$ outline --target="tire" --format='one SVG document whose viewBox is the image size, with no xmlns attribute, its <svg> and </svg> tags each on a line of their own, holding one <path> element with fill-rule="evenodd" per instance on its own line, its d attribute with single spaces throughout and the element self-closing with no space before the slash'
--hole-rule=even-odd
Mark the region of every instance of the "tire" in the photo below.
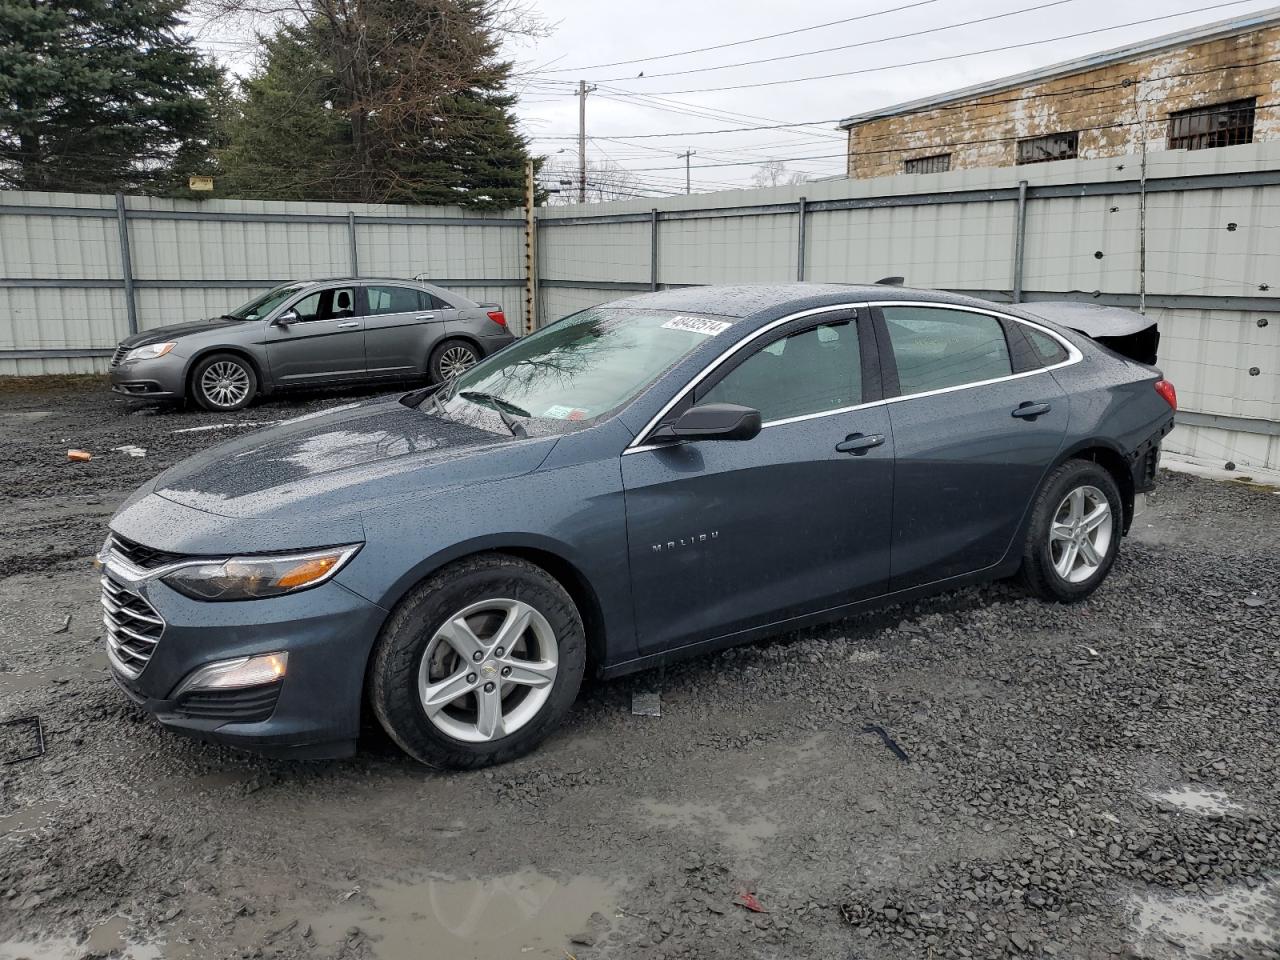
<svg viewBox="0 0 1280 960">
<path fill-rule="evenodd" d="M 431 383 L 439 383 L 453 378 L 476 364 L 482 359 L 479 350 L 469 342 L 458 339 L 451 339 L 440 342 L 431 352 L 428 363 L 428 374 Z"/>
<path fill-rule="evenodd" d="M 244 408 L 253 400 L 258 391 L 258 379 L 252 365 L 242 357 L 231 353 L 215 353 L 203 358 L 195 365 L 190 376 L 190 394 L 197 404 L 206 411 L 229 412 Z"/>
<path fill-rule="evenodd" d="M 538 566 L 500 553 L 464 559 L 439 571 L 410 592 L 393 611 L 378 640 L 369 670 L 368 693 L 375 716 L 392 739 L 410 756 L 432 767 L 470 769 L 508 761 L 531 751 L 560 723 L 577 697 L 585 668 L 586 642 L 582 619 L 572 599 L 558 582 Z M 517 645 L 498 656 L 502 626 L 507 626 Z M 482 651 L 481 660 L 468 662 L 463 650 Z M 423 690 L 437 694 L 431 704 Z M 455 626 L 462 619 L 468 630 Z"/>
<path fill-rule="evenodd" d="M 1047 600 L 1074 602 L 1089 596 L 1105 579 L 1117 555 L 1123 527 L 1123 508 L 1119 489 L 1110 472 L 1090 460 L 1069 460 L 1051 472 L 1043 484 L 1032 507 L 1029 530 L 1024 548 L 1020 578 L 1031 592 Z"/>
</svg>

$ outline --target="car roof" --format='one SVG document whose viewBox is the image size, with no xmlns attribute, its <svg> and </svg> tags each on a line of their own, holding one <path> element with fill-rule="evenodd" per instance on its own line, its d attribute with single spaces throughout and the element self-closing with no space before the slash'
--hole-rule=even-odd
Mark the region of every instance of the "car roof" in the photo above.
<svg viewBox="0 0 1280 960">
<path fill-rule="evenodd" d="M 1016 308 L 953 293 L 884 284 L 783 282 L 771 283 L 684 287 L 641 294 L 610 302 L 603 306 L 702 313 L 739 318 L 770 318 L 790 312 L 834 304 L 868 301 L 927 301 L 986 309 L 998 309 L 1020 315 Z"/>
</svg>

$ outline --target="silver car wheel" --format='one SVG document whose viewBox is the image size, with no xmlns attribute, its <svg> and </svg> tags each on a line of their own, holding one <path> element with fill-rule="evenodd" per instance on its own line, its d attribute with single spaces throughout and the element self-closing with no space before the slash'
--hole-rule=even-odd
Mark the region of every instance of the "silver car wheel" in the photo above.
<svg viewBox="0 0 1280 960">
<path fill-rule="evenodd" d="M 1091 484 L 1072 489 L 1064 498 L 1053 515 L 1049 537 L 1050 558 L 1057 575 L 1069 583 L 1080 583 L 1092 577 L 1102 565 L 1111 545 L 1114 526 L 1114 518 L 1109 501 L 1101 490 Z"/>
<path fill-rule="evenodd" d="M 427 717 L 437 729 L 455 739 L 468 742 L 488 742 L 510 735 L 526 725 L 538 714 L 550 696 L 558 668 L 558 641 L 547 619 L 533 607 L 519 600 L 497 598 L 473 603 L 449 617 L 428 642 L 419 667 L 418 684 L 419 701 Z"/>
<path fill-rule="evenodd" d="M 242 366 L 231 361 L 219 361 L 210 365 L 201 376 L 200 387 L 203 394 L 212 405 L 223 407 L 233 407 L 243 402 L 248 396 L 251 386 L 249 372 Z"/>
<path fill-rule="evenodd" d="M 476 354 L 469 348 L 462 345 L 456 345 L 444 351 L 440 358 L 439 365 L 440 372 L 443 379 L 451 379 L 460 375 L 475 365 L 477 361 Z"/>
</svg>

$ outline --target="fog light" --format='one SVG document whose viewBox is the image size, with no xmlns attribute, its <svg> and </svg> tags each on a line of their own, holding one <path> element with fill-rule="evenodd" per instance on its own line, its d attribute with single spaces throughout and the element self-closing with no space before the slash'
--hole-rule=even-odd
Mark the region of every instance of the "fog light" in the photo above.
<svg viewBox="0 0 1280 960">
<path fill-rule="evenodd" d="M 276 652 L 210 663 L 196 670 L 183 681 L 173 695 L 174 699 L 185 693 L 206 690 L 234 690 L 270 684 L 282 680 L 286 672 L 288 656 L 287 652 Z"/>
</svg>

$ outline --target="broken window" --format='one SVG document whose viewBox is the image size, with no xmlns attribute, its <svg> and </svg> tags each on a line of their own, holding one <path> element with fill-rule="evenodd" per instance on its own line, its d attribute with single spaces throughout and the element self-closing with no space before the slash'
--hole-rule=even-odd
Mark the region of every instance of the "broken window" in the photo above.
<svg viewBox="0 0 1280 960">
<path fill-rule="evenodd" d="M 904 172 L 908 174 L 949 172 L 951 166 L 951 153 L 904 159 Z"/>
<path fill-rule="evenodd" d="M 1256 98 L 1248 98 L 1219 104 L 1173 112 L 1169 113 L 1168 140 L 1168 149 L 1187 149 L 1192 150 L 1251 143 L 1253 138 Z"/>
<path fill-rule="evenodd" d="M 1053 134 L 1018 140 L 1017 145 L 1016 163 L 1020 165 L 1074 158 L 1078 157 L 1078 133 L 1074 131 Z"/>
</svg>

